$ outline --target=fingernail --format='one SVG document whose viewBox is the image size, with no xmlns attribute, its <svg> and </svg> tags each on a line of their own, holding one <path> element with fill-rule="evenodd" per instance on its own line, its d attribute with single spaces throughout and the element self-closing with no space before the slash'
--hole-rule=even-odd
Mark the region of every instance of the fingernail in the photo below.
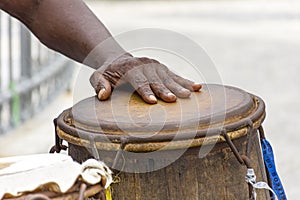
<svg viewBox="0 0 300 200">
<path fill-rule="evenodd" d="M 199 83 L 194 83 L 192 87 L 194 91 L 197 91 L 201 89 L 202 87 L 203 86 Z"/>
<path fill-rule="evenodd" d="M 99 91 L 98 96 L 98 97 L 100 100 L 103 95 L 105 91 L 105 88 L 103 88 Z"/>
<path fill-rule="evenodd" d="M 170 97 L 174 97 L 176 96 L 172 93 L 171 93 L 166 94 Z"/>
<path fill-rule="evenodd" d="M 157 101 L 156 97 L 153 95 L 149 95 L 149 99 L 152 101 Z"/>
<path fill-rule="evenodd" d="M 182 88 L 180 92 L 180 95 L 182 95 L 178 97 L 186 98 L 190 96 L 191 95 L 191 91 L 187 89 L 183 88 Z"/>
<path fill-rule="evenodd" d="M 194 83 L 193 86 L 202 86 L 202 84 L 200 83 Z"/>
</svg>

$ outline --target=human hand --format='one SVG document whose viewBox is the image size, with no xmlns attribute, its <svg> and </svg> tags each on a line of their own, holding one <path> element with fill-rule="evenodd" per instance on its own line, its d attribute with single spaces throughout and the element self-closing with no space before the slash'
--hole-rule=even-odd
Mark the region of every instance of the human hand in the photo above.
<svg viewBox="0 0 300 200">
<path fill-rule="evenodd" d="M 153 59 L 142 57 L 140 58 L 131 56 L 130 54 L 126 54 L 112 62 L 106 63 L 93 73 L 90 79 L 91 84 L 94 88 L 99 100 L 107 100 L 111 94 L 112 89 L 124 83 L 129 82 L 135 89 L 144 101 L 150 104 L 154 104 L 158 102 L 156 96 L 166 102 L 175 102 L 177 97 L 182 98 L 187 98 L 191 95 L 191 91 L 198 91 L 201 89 L 202 85 L 183 78 L 170 71 L 166 66 Z"/>
</svg>

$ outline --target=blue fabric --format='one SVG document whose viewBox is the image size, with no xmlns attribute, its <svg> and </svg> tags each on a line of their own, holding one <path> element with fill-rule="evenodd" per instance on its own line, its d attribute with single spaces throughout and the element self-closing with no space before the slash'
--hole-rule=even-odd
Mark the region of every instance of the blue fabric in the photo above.
<svg viewBox="0 0 300 200">
<path fill-rule="evenodd" d="M 272 188 L 276 194 L 279 200 L 287 200 L 287 198 L 282 184 L 278 174 L 276 170 L 276 168 L 274 160 L 274 156 L 271 144 L 265 139 L 261 139 L 261 141 L 263 156 L 267 171 L 268 171 L 272 184 Z"/>
</svg>

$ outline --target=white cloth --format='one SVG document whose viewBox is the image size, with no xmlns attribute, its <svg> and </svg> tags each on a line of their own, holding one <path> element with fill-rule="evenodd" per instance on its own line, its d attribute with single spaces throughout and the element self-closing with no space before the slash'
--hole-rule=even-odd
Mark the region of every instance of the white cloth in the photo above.
<svg viewBox="0 0 300 200">
<path fill-rule="evenodd" d="M 102 162 L 97 161 L 93 159 L 88 160 L 82 164 L 73 161 L 71 157 L 63 154 L 36 154 L 38 155 L 21 156 L 2 158 L 0 158 L 0 199 L 6 194 L 10 194 L 17 197 L 20 193 L 33 191 L 41 185 L 53 182 L 59 186 L 60 192 L 64 193 L 73 186 L 79 176 L 86 182 L 93 185 L 99 183 L 105 177 L 106 182 L 104 183 L 106 189 L 112 182 L 112 171 Z"/>
</svg>

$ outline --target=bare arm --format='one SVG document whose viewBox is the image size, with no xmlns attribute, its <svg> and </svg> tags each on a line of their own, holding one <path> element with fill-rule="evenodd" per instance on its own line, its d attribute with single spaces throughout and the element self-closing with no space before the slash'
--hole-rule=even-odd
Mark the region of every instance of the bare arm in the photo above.
<svg viewBox="0 0 300 200">
<path fill-rule="evenodd" d="M 96 92 L 100 100 L 106 100 L 111 94 L 111 90 L 119 84 L 122 80 L 131 84 L 143 99 L 146 103 L 157 103 L 157 97 L 167 102 L 172 102 L 176 101 L 176 97 L 186 98 L 190 96 L 190 91 L 198 91 L 201 87 L 201 85 L 180 77 L 169 71 L 167 67 L 155 60 L 147 58 L 138 58 L 134 57 L 128 53 L 114 40 L 109 32 L 101 22 L 89 9 L 82 0 L 0 0 L 0 8 L 21 21 L 38 37 L 40 41 L 50 48 L 55 50 L 77 61 L 88 65 L 96 70 L 91 77 L 90 81 Z M 100 45 L 102 48 L 94 48 L 104 42 L 105 45 Z M 92 52 L 93 56 L 89 56 Z"/>
<path fill-rule="evenodd" d="M 112 36 L 102 23 L 81 0 L 0 0 L 0 8 L 1 8 L 24 23 L 39 39 L 43 43 L 50 48 L 55 50 L 79 62 L 83 62 L 89 53 L 99 44 L 103 41 Z M 115 54 L 121 54 L 126 52 L 118 44 L 116 41 L 111 45 L 115 48 L 108 48 L 106 51 L 102 48 L 96 63 L 85 63 L 97 70 L 107 59 Z"/>
</svg>

